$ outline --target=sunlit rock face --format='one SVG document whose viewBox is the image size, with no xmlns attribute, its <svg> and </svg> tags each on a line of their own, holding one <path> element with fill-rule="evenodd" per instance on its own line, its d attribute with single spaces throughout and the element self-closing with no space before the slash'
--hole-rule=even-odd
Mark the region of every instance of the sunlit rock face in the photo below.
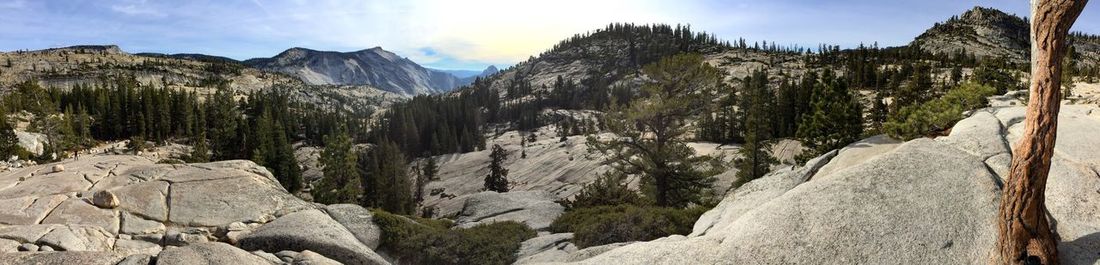
<svg viewBox="0 0 1100 265">
<path fill-rule="evenodd" d="M 372 249 L 378 246 L 378 229 L 371 221 L 369 211 L 355 205 L 342 205 L 329 210 L 304 201 L 286 192 L 268 170 L 250 161 L 238 160 L 196 164 L 158 164 L 146 157 L 123 155 L 92 155 L 55 163 L 16 169 L 0 174 L 0 264 L 47 263 L 114 264 L 123 260 L 147 262 L 157 256 L 159 264 L 271 264 L 285 261 L 265 259 L 278 252 L 303 259 L 337 261 L 347 264 L 389 264 Z"/>
<path fill-rule="evenodd" d="M 810 161 L 802 167 L 777 170 L 732 192 L 718 205 L 699 219 L 689 236 L 671 236 L 653 241 L 628 244 L 579 261 L 575 255 L 556 253 L 535 263 L 619 264 L 978 264 L 987 262 L 996 237 L 995 215 L 1001 193 L 1001 187 L 1011 159 L 1011 145 L 1019 140 L 1025 111 L 1022 107 L 999 107 L 979 110 L 953 128 L 950 135 L 933 139 L 923 138 L 903 143 L 871 138 Z M 1094 203 L 1100 200 L 1100 154 L 1092 151 L 1100 142 L 1094 133 L 1100 129 L 1100 112 L 1093 106 L 1069 105 L 1063 107 L 1059 120 L 1058 140 L 1046 192 L 1046 203 L 1061 238 L 1059 250 L 1065 264 L 1096 264 L 1100 256 L 1095 250 L 1100 244 L 1100 204 Z"/>
</svg>

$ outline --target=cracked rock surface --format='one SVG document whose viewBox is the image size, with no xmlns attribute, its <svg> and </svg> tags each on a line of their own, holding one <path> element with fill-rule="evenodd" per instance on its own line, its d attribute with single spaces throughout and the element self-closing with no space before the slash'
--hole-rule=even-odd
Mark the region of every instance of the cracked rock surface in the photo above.
<svg viewBox="0 0 1100 265">
<path fill-rule="evenodd" d="M 342 215 L 340 223 L 315 206 L 286 192 L 268 170 L 249 161 L 226 161 L 197 164 L 158 164 L 144 157 L 123 155 L 96 155 L 0 173 L 0 264 L 92 264 L 141 263 L 155 260 L 160 264 L 271 264 L 275 262 L 231 244 L 255 230 L 264 234 L 285 233 L 281 238 L 290 244 L 265 248 L 273 252 L 288 250 L 310 253 L 311 260 L 326 260 L 350 257 L 372 257 L 377 259 L 368 264 L 390 264 L 375 254 L 373 248 L 362 244 L 339 253 L 339 257 L 325 257 L 327 245 L 294 243 L 320 239 L 299 231 L 280 231 L 283 226 L 326 234 L 340 234 L 342 240 L 358 243 L 356 232 L 372 225 L 369 214 Z M 314 213 L 306 220 L 294 219 L 280 220 L 285 216 L 299 216 L 306 213 Z M 361 238 L 377 237 L 378 231 L 370 231 Z M 346 210 L 358 213 L 369 212 L 361 208 Z M 344 228 L 353 224 L 356 229 Z"/>
</svg>

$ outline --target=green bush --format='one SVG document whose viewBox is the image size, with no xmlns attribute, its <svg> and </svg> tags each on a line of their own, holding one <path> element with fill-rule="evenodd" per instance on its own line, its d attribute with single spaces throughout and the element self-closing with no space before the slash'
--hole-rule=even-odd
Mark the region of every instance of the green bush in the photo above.
<svg viewBox="0 0 1100 265">
<path fill-rule="evenodd" d="M 418 234 L 406 241 L 403 247 L 417 251 L 409 254 L 417 255 L 417 264 L 512 264 L 515 260 L 515 254 L 523 241 L 536 236 L 534 231 L 522 224 L 514 222 L 498 222 L 465 229 L 451 230 L 437 230 L 432 232 Z"/>
<path fill-rule="evenodd" d="M 1008 91 L 1026 89 L 1026 83 L 1021 83 L 1018 78 L 1010 72 L 1013 66 L 998 60 L 988 60 L 983 62 L 980 66 L 974 69 L 971 79 L 974 82 L 991 86 L 995 89 L 995 93 L 999 94 L 1003 94 Z"/>
<path fill-rule="evenodd" d="M 949 91 L 942 97 L 917 105 L 906 106 L 891 114 L 889 118 L 883 125 L 883 131 L 888 135 L 897 139 L 909 140 L 920 137 L 941 135 L 963 118 L 963 112 L 983 107 L 989 104 L 987 97 L 994 95 L 998 90 L 990 86 L 970 82 L 961 85 Z"/>
<path fill-rule="evenodd" d="M 674 234 L 688 235 L 699 216 L 710 208 L 698 206 L 684 209 L 650 206 L 619 205 L 615 206 L 602 206 L 587 208 L 578 208 L 568 211 L 554 221 L 550 228 L 551 232 L 560 233 L 573 232 L 574 236 L 573 243 L 581 248 L 618 242 L 647 241 Z"/>
<path fill-rule="evenodd" d="M 626 178 L 620 173 L 607 172 L 602 176 L 598 177 L 596 181 L 585 185 L 582 189 L 574 198 L 563 203 L 568 208 L 581 208 L 601 206 L 611 206 L 625 204 L 642 204 L 644 200 L 637 192 L 629 188 L 624 179 Z"/>
<path fill-rule="evenodd" d="M 137 152 L 146 150 L 148 148 L 147 143 L 144 138 L 143 138 L 137 136 L 130 138 L 126 145 L 127 149 L 128 149 L 133 152 Z"/>
<path fill-rule="evenodd" d="M 411 217 L 400 216 L 381 211 L 374 211 L 374 220 L 382 230 L 382 248 L 405 264 L 511 264 L 516 260 L 515 254 L 523 241 L 535 237 L 536 233 L 525 225 L 514 222 L 503 222 L 481 225 L 465 229 L 450 229 L 453 224 L 448 221 Z"/>
</svg>

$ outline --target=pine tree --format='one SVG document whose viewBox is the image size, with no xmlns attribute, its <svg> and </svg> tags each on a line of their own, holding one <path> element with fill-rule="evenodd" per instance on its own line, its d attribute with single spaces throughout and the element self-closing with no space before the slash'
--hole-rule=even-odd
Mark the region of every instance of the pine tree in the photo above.
<svg viewBox="0 0 1100 265">
<path fill-rule="evenodd" d="M 192 150 L 189 156 L 189 162 L 194 163 L 208 162 L 210 157 L 209 152 L 209 146 L 207 143 L 206 134 L 204 130 L 200 131 L 198 136 L 192 138 Z"/>
<path fill-rule="evenodd" d="M 930 67 L 924 64 L 916 64 L 913 68 L 912 72 L 908 79 L 908 81 L 897 90 L 894 95 L 894 102 L 892 105 L 895 111 L 903 107 L 922 103 L 932 98 L 933 90 L 933 82 L 931 76 L 931 71 Z"/>
<path fill-rule="evenodd" d="M 863 131 L 862 106 L 857 97 L 848 88 L 844 80 L 836 78 L 830 70 L 826 70 L 820 79 L 821 88 L 814 91 L 811 101 L 812 111 L 803 118 L 797 135 L 808 149 L 801 155 L 800 160 L 804 160 L 818 156 L 832 150 L 841 148 L 860 139 Z"/>
<path fill-rule="evenodd" d="M 778 162 L 772 155 L 770 149 L 770 144 L 766 141 L 756 139 L 756 136 L 751 134 L 746 138 L 746 142 L 742 145 L 738 151 L 740 157 L 736 162 L 736 166 L 738 170 L 736 176 L 738 177 L 732 187 L 739 187 L 744 184 L 761 177 L 767 174 L 770 170 L 771 166 Z"/>
<path fill-rule="evenodd" d="M 280 122 L 276 122 L 274 129 L 274 136 L 272 149 L 274 150 L 273 158 L 272 156 L 269 161 L 279 174 L 279 181 L 289 192 L 293 193 L 299 191 L 302 187 L 302 183 L 301 170 L 298 164 L 295 156 L 293 147 L 290 143 L 283 126 Z"/>
<path fill-rule="evenodd" d="M 738 174 L 737 186 L 765 175 L 770 170 L 770 166 L 777 161 L 771 157 L 769 143 L 775 131 L 773 127 L 775 118 L 774 109 L 774 95 L 768 88 L 768 78 L 766 72 L 758 70 L 743 81 L 744 87 L 740 109 L 741 119 L 745 125 L 741 136 L 746 140 L 739 152 L 741 157 L 737 165 L 739 169 Z"/>
<path fill-rule="evenodd" d="M 270 110 L 265 109 L 261 115 L 256 120 L 256 127 L 255 134 L 252 138 L 254 142 L 255 146 L 252 153 L 252 160 L 259 164 L 271 169 L 273 173 L 285 189 L 291 192 L 297 192 L 301 187 L 301 181 L 300 170 L 295 158 L 293 149 L 288 140 L 285 130 L 280 122 L 274 121 Z"/>
<path fill-rule="evenodd" d="M 1004 186 L 998 213 L 994 218 L 997 222 L 998 232 L 994 255 L 990 263 L 1014 265 L 1029 264 L 1059 264 L 1059 234 L 1051 229 L 1059 223 L 1047 218 L 1048 214 L 1045 204 L 1047 180 L 1055 147 L 1060 104 L 1059 83 L 1067 80 L 1061 80 L 1058 64 L 1066 49 L 1066 36 L 1087 4 L 1088 0 L 1066 0 L 1062 1 L 1031 1 L 1031 16 L 1034 20 L 1030 26 L 1032 47 L 1031 80 L 1032 101 L 1026 111 L 1027 119 L 1022 122 L 1025 129 L 1013 147 L 1012 159 Z"/>
<path fill-rule="evenodd" d="M 83 107 L 78 107 L 78 112 L 73 121 L 73 128 L 75 132 L 78 145 L 83 147 L 88 145 L 93 141 L 91 133 L 91 119 L 88 114 Z"/>
<path fill-rule="evenodd" d="M 962 80 L 963 75 L 962 71 L 962 67 L 956 65 L 956 66 L 952 68 L 951 75 L 951 79 L 952 83 L 956 85 L 959 84 Z"/>
<path fill-rule="evenodd" d="M 274 150 L 269 150 L 274 146 L 273 141 L 274 126 L 272 123 L 270 114 L 268 111 L 264 111 L 262 115 L 255 120 L 255 129 L 246 131 L 253 134 L 251 138 L 254 142 L 255 147 L 251 151 L 251 160 L 259 164 L 270 168 L 269 159 L 273 156 Z M 279 174 L 274 172 L 277 177 Z"/>
<path fill-rule="evenodd" d="M 739 119 L 742 123 L 742 137 L 747 141 L 750 134 L 755 135 L 757 140 L 764 141 L 772 139 L 777 131 L 775 126 L 776 116 L 776 101 L 775 94 L 768 88 L 769 80 L 767 73 L 761 70 L 755 70 L 751 75 L 743 80 L 743 91 L 740 99 L 738 111 Z"/>
<path fill-rule="evenodd" d="M 1065 56 L 1062 61 L 1062 71 L 1061 78 L 1062 96 L 1064 100 L 1073 96 L 1072 92 L 1075 87 L 1074 78 L 1078 74 L 1076 60 L 1077 55 L 1076 52 L 1076 48 L 1072 45 L 1068 45 Z"/>
<path fill-rule="evenodd" d="M 705 172 L 698 167 L 711 159 L 694 155 L 694 150 L 687 146 L 683 137 L 688 131 L 685 125 L 689 118 L 694 118 L 708 108 L 706 103 L 712 101 L 723 86 L 721 71 L 704 63 L 700 55 L 676 55 L 644 67 L 643 72 L 652 81 L 643 85 L 641 91 L 645 98 L 631 101 L 629 105 L 614 107 L 602 118 L 607 131 L 619 136 L 611 139 L 600 139 L 590 135 L 588 139 L 589 149 L 606 157 L 604 163 L 610 166 L 613 172 L 640 176 L 642 180 L 642 193 L 659 206 L 684 206 L 702 201 L 704 192 L 710 188 L 714 180 L 710 172 Z"/>
<path fill-rule="evenodd" d="M 509 183 L 507 177 L 508 173 L 508 169 L 504 168 L 503 163 L 507 158 L 507 152 L 499 145 L 493 145 L 490 155 L 491 161 L 489 167 L 490 173 L 485 178 L 484 189 L 490 191 L 501 192 L 501 193 L 509 191 Z"/>
<path fill-rule="evenodd" d="M 626 180 L 626 176 L 620 173 L 608 172 L 597 178 L 594 182 L 587 184 L 571 199 L 567 201 L 566 206 L 570 208 L 581 208 L 601 206 L 610 206 L 627 204 L 634 205 L 642 204 L 644 202 L 637 192 L 629 188 Z"/>
<path fill-rule="evenodd" d="M 775 108 L 777 129 L 774 134 L 778 137 L 786 137 L 793 136 L 797 131 L 798 119 L 801 115 L 798 108 L 801 103 L 797 101 L 798 87 L 788 80 L 784 80 L 778 88 Z"/>
<path fill-rule="evenodd" d="M 333 134 L 325 137 L 324 146 L 319 161 L 322 167 L 323 177 L 316 188 L 312 190 L 314 201 L 325 204 L 348 203 L 354 203 L 358 201 L 362 191 L 360 175 L 357 169 L 357 153 L 353 151 L 352 143 L 345 126 L 341 125 Z"/>
<path fill-rule="evenodd" d="M 368 158 L 360 160 L 361 172 L 364 172 L 364 183 L 367 183 L 367 193 L 362 204 L 367 206 L 380 208 L 389 212 L 401 214 L 413 214 L 416 203 L 413 192 L 413 187 L 408 174 L 406 160 L 399 146 L 395 143 L 387 139 L 383 139 L 380 144 L 366 154 Z"/>
<path fill-rule="evenodd" d="M 432 181 L 439 180 L 438 177 L 439 168 L 437 160 L 433 158 L 429 157 L 430 158 L 426 158 L 426 162 L 423 166 L 421 170 L 422 173 L 428 181 Z"/>
<path fill-rule="evenodd" d="M 521 154 L 520 159 L 526 159 L 527 157 L 527 151 L 526 153 L 527 145 L 527 141 L 526 137 L 521 137 L 520 142 L 521 140 Z"/>
<path fill-rule="evenodd" d="M 10 156 L 19 155 L 22 148 L 18 145 L 18 140 L 13 127 L 8 121 L 7 114 L 2 110 L 5 108 L 0 108 L 0 159 L 7 160 Z"/>
<path fill-rule="evenodd" d="M 875 130 L 882 130 L 883 124 L 887 119 L 889 113 L 884 96 L 882 91 L 877 91 L 873 99 L 871 112 L 869 116 L 871 120 L 871 127 Z"/>
<path fill-rule="evenodd" d="M 213 155 L 213 159 L 218 160 L 225 160 L 238 158 L 240 156 L 239 149 L 242 145 L 238 138 L 237 126 L 240 115 L 235 108 L 236 104 L 228 90 L 223 88 L 216 91 L 212 98 L 207 101 L 207 108 L 206 112 L 209 135 L 212 142 Z"/>
</svg>

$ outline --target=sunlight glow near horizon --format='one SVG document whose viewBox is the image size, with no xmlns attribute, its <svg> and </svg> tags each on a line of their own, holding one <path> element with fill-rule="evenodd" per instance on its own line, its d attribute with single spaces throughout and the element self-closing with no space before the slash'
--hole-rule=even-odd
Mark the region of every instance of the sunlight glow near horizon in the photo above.
<svg viewBox="0 0 1100 265">
<path fill-rule="evenodd" d="M 185 1 L 129 0 L 4 0 L 0 5 L 0 50 L 36 49 L 85 44 L 117 44 L 129 52 L 200 53 L 242 59 L 272 56 L 290 47 L 304 47 L 319 50 L 352 51 L 380 46 L 425 66 L 446 69 L 481 69 L 488 65 L 507 66 L 543 52 L 564 38 L 601 28 L 615 22 L 643 24 L 656 23 L 691 25 L 693 29 L 716 34 L 719 38 L 732 41 L 743 37 L 751 42 L 763 40 L 812 47 L 824 43 L 846 46 L 877 42 L 884 46 L 903 45 L 932 25 L 977 5 L 994 7 L 1010 13 L 1026 14 L 1028 2 L 1020 0 L 961 0 L 897 1 L 858 0 L 756 0 L 563 0 L 559 1 L 481 0 L 454 1 L 450 0 L 346 0 L 207 0 Z M 1097 7 L 1087 8 L 1074 30 L 1100 34 L 1100 21 L 1091 18 Z"/>
</svg>

